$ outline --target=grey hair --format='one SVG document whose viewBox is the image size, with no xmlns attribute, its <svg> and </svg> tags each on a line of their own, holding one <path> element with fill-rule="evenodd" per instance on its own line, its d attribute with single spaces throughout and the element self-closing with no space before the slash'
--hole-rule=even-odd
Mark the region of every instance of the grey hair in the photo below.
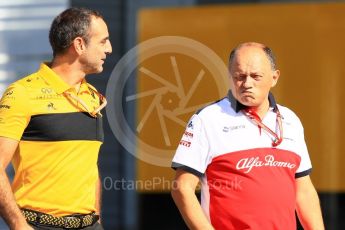
<svg viewBox="0 0 345 230">
<path fill-rule="evenodd" d="M 91 17 L 93 16 L 97 18 L 103 18 L 101 14 L 97 11 L 84 8 L 79 8 L 73 7 L 63 11 L 60 15 L 56 16 L 51 25 L 49 33 L 49 39 L 53 52 L 54 57 L 65 52 L 71 44 L 75 38 L 79 36 L 83 38 L 87 46 L 89 39 L 89 28 L 91 24 Z"/>
</svg>

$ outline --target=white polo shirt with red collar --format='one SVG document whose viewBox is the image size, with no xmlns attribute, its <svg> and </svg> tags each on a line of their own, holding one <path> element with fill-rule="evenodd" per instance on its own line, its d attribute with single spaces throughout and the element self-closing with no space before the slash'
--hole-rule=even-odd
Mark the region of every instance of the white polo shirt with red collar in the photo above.
<svg viewBox="0 0 345 230">
<path fill-rule="evenodd" d="M 276 109 L 279 109 L 282 118 L 283 142 L 277 146 L 272 148 L 272 137 L 240 111 L 246 107 L 235 100 L 230 91 L 227 97 L 202 109 L 192 116 L 183 135 L 171 165 L 175 169 L 180 168 L 201 177 L 201 206 L 215 229 L 225 230 L 256 229 L 280 229 L 289 230 L 296 229 L 295 207 L 296 203 L 296 194 L 295 179 L 311 174 L 311 164 L 304 137 L 303 127 L 298 117 L 291 110 L 276 103 L 272 94 L 269 94 L 270 109 L 261 122 L 274 131 L 279 133 L 276 118 Z"/>
</svg>

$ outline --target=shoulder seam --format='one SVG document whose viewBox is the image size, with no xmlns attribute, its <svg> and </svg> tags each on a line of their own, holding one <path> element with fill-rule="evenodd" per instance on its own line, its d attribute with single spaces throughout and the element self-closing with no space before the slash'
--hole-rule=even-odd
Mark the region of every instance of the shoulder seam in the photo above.
<svg viewBox="0 0 345 230">
<path fill-rule="evenodd" d="M 210 106 L 217 103 L 226 98 L 225 96 L 224 98 L 220 99 L 209 104 L 201 108 L 194 113 L 198 115 L 201 111 Z"/>
</svg>

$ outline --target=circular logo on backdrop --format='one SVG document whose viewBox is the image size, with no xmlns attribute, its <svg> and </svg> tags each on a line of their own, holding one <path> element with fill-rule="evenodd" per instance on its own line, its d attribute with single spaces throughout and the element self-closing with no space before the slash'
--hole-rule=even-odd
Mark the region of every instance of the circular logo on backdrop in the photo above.
<svg viewBox="0 0 345 230">
<path fill-rule="evenodd" d="M 227 67 L 219 56 L 204 44 L 189 38 L 176 36 L 161 36 L 144 41 L 125 54 L 117 64 L 113 70 L 107 85 L 106 94 L 109 103 L 106 108 L 108 121 L 114 135 L 127 151 L 143 161 L 158 166 L 169 167 L 173 156 L 181 137 L 190 117 L 199 109 L 226 95 L 228 88 L 228 78 Z"/>
</svg>

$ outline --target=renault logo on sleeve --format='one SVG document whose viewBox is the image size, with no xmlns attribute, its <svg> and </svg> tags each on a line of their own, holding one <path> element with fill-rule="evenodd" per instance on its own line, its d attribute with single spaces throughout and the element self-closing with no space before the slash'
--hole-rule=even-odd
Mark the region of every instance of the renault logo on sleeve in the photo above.
<svg viewBox="0 0 345 230">
<path fill-rule="evenodd" d="M 47 109 L 50 110 L 56 110 L 56 109 L 53 103 L 51 102 L 47 105 Z"/>
</svg>

